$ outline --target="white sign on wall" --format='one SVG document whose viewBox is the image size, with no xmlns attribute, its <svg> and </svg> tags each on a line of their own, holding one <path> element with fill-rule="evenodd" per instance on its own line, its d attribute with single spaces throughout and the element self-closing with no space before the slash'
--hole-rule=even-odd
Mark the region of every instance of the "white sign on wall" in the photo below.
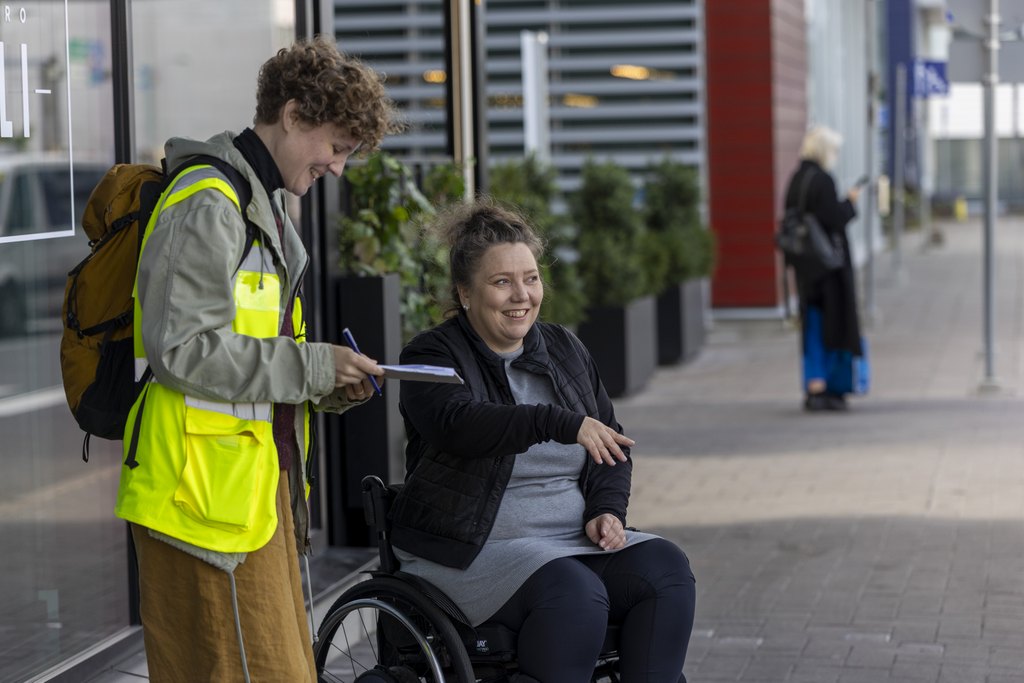
<svg viewBox="0 0 1024 683">
<path fill-rule="evenodd" d="M 79 208 L 75 206 L 71 129 L 70 64 L 70 42 L 68 36 L 68 3 L 43 1 L 0 4 L 0 243 L 28 241 L 73 235 Z"/>
</svg>

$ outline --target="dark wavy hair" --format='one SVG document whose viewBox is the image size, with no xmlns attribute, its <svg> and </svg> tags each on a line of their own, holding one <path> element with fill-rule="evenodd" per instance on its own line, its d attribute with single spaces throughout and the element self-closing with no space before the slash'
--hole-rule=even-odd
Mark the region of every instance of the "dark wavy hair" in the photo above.
<svg viewBox="0 0 1024 683">
<path fill-rule="evenodd" d="M 379 148 L 384 135 L 400 130 L 395 105 L 385 92 L 383 76 L 356 58 L 340 53 L 334 42 L 322 36 L 300 40 L 290 47 L 281 49 L 261 66 L 258 78 L 255 124 L 277 123 L 283 106 L 290 100 L 296 100 L 300 119 L 309 125 L 336 124 L 360 142 L 363 153 Z"/>
<path fill-rule="evenodd" d="M 449 261 L 453 312 L 461 309 L 458 286 L 469 286 L 484 254 L 492 246 L 508 243 L 524 243 L 539 262 L 544 254 L 544 241 L 518 211 L 489 197 L 480 197 L 474 201 L 452 205 L 433 220 L 433 229 L 449 248 Z"/>
</svg>

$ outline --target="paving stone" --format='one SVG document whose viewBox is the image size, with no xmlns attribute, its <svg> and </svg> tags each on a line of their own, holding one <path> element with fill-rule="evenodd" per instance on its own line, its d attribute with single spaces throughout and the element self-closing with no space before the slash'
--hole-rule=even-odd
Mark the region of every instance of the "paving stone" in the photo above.
<svg viewBox="0 0 1024 683">
<path fill-rule="evenodd" d="M 829 665 L 811 660 L 801 660 L 796 665 L 786 680 L 789 683 L 836 683 L 843 670 L 842 666 Z"/>
<path fill-rule="evenodd" d="M 941 659 L 945 652 L 945 646 L 937 643 L 918 643 L 906 642 L 900 644 L 896 651 L 898 657 L 904 660 L 917 659 Z"/>
<path fill-rule="evenodd" d="M 741 675 L 740 680 L 746 683 L 766 681 L 773 681 L 778 682 L 785 681 L 794 668 L 796 661 L 794 657 L 783 657 L 766 654 L 759 654 L 751 659 Z"/>
<path fill-rule="evenodd" d="M 897 643 L 912 642 L 934 642 L 938 632 L 938 619 L 910 619 L 898 618 L 893 625 L 892 640 Z"/>
<path fill-rule="evenodd" d="M 696 668 L 693 678 L 694 681 L 715 680 L 738 680 L 750 661 L 750 657 L 737 655 L 712 652 L 705 657 Z"/>
<path fill-rule="evenodd" d="M 921 661 L 904 661 L 902 655 L 898 654 L 897 660 L 890 671 L 890 680 L 911 683 L 936 683 L 939 678 L 941 665 L 937 663 Z"/>
<path fill-rule="evenodd" d="M 949 638 L 981 638 L 982 622 L 981 617 L 957 617 L 947 618 L 940 618 L 938 638 L 941 640 Z"/>
<path fill-rule="evenodd" d="M 762 643 L 759 648 L 760 651 L 766 653 L 785 653 L 791 655 L 799 655 L 804 649 L 809 641 L 809 637 L 804 633 L 774 633 L 776 634 L 765 635 Z"/>
<path fill-rule="evenodd" d="M 994 668 L 1013 668 L 1020 672 L 1024 672 L 1024 650 L 1016 648 L 993 647 L 990 652 L 989 661 L 990 666 Z M 1024 679 L 1024 674 L 1021 678 Z"/>
<path fill-rule="evenodd" d="M 897 648 L 871 643 L 859 643 L 854 645 L 844 663 L 846 667 L 880 669 L 890 669 L 895 661 Z"/>
<path fill-rule="evenodd" d="M 1008 673 L 989 673 L 985 679 L 985 683 L 1020 683 L 1021 679 L 1021 675 L 1019 671 L 1018 672 Z"/>
<path fill-rule="evenodd" d="M 890 680 L 889 674 L 888 670 L 868 669 L 844 668 L 839 677 L 838 683 L 884 683 Z"/>
<path fill-rule="evenodd" d="M 954 640 L 945 640 L 944 645 L 943 662 L 953 665 L 960 665 L 967 664 L 971 665 L 980 664 L 987 665 L 990 657 L 990 646 L 983 641 L 967 638 Z"/>
<path fill-rule="evenodd" d="M 845 661 L 852 649 L 852 645 L 849 643 L 830 639 L 826 640 L 812 638 L 805 647 L 801 654 L 801 659 L 817 659 L 841 663 Z"/>
<path fill-rule="evenodd" d="M 976 682 L 981 683 L 985 681 L 988 676 L 987 668 L 982 664 L 971 666 L 967 666 L 955 664 L 944 664 L 940 672 L 939 683 L 971 683 Z"/>
</svg>

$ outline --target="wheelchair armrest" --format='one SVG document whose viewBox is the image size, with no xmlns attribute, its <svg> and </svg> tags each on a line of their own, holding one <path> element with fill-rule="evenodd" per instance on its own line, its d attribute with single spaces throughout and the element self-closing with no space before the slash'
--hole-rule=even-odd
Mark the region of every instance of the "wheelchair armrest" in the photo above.
<svg viewBox="0 0 1024 683">
<path fill-rule="evenodd" d="M 386 486 L 381 479 L 374 475 L 368 475 L 362 479 L 361 485 L 364 514 L 364 519 L 377 538 L 381 570 L 389 574 L 396 572 L 400 565 L 394 554 L 390 541 L 390 525 L 388 521 L 388 513 L 395 497 L 400 489 L 401 485 Z"/>
</svg>

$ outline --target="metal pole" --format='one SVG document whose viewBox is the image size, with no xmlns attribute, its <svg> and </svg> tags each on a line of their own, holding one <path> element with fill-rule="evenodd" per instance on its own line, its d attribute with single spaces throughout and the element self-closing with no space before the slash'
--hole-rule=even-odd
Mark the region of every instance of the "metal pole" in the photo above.
<svg viewBox="0 0 1024 683">
<path fill-rule="evenodd" d="M 894 160 L 892 194 L 895 201 L 893 213 L 893 271 L 898 282 L 903 276 L 902 249 L 902 240 L 905 218 L 905 173 L 906 139 L 907 80 L 906 65 L 901 63 L 896 67 L 896 91 L 894 99 L 896 110 L 894 114 Z"/>
<path fill-rule="evenodd" d="M 522 30 L 520 36 L 522 68 L 524 131 L 524 148 L 527 153 L 533 153 L 539 161 L 546 164 L 551 162 L 548 68 L 548 33 Z"/>
<path fill-rule="evenodd" d="M 918 222 L 923 235 L 926 235 L 930 243 L 938 243 L 940 239 L 933 230 L 930 207 L 931 197 L 931 162 L 929 152 L 930 146 L 928 101 L 922 93 L 921 99 L 916 100 L 917 113 L 918 167 L 918 184 L 919 190 L 918 213 Z"/>
<path fill-rule="evenodd" d="M 111 74 L 113 101 L 115 163 L 129 163 L 135 160 L 135 130 L 133 89 L 132 34 L 131 3 L 127 0 L 117 0 L 111 4 L 111 33 L 112 37 Z"/>
<path fill-rule="evenodd" d="M 989 13 L 985 20 L 988 27 L 988 36 L 984 44 L 987 51 L 988 71 L 983 78 L 984 92 L 985 118 L 984 173 L 983 178 L 985 188 L 983 270 L 983 303 L 984 375 L 981 385 L 982 390 L 995 388 L 997 384 L 994 374 L 994 314 L 993 310 L 994 288 L 994 232 L 998 194 L 997 179 L 997 143 L 995 125 L 995 92 L 998 81 L 999 19 L 998 0 L 989 0 Z"/>
<path fill-rule="evenodd" d="M 865 7 L 865 26 L 867 70 L 867 117 L 865 154 L 866 172 L 869 176 L 869 182 L 866 188 L 864 219 L 865 243 L 867 254 L 864 273 L 865 311 L 868 322 L 875 322 L 875 248 L 874 244 L 877 183 L 877 175 L 875 171 L 875 152 L 876 134 L 875 103 L 877 78 L 875 52 L 875 0 L 867 0 Z"/>
<path fill-rule="evenodd" d="M 477 160 L 474 135 L 474 121 L 472 88 L 473 76 L 471 67 L 472 53 L 469 0 L 448 0 L 445 27 L 447 35 L 446 66 L 449 74 L 446 84 L 448 100 L 448 150 L 456 164 L 461 167 L 465 185 L 465 198 L 470 199 L 476 194 L 474 164 Z"/>
</svg>

